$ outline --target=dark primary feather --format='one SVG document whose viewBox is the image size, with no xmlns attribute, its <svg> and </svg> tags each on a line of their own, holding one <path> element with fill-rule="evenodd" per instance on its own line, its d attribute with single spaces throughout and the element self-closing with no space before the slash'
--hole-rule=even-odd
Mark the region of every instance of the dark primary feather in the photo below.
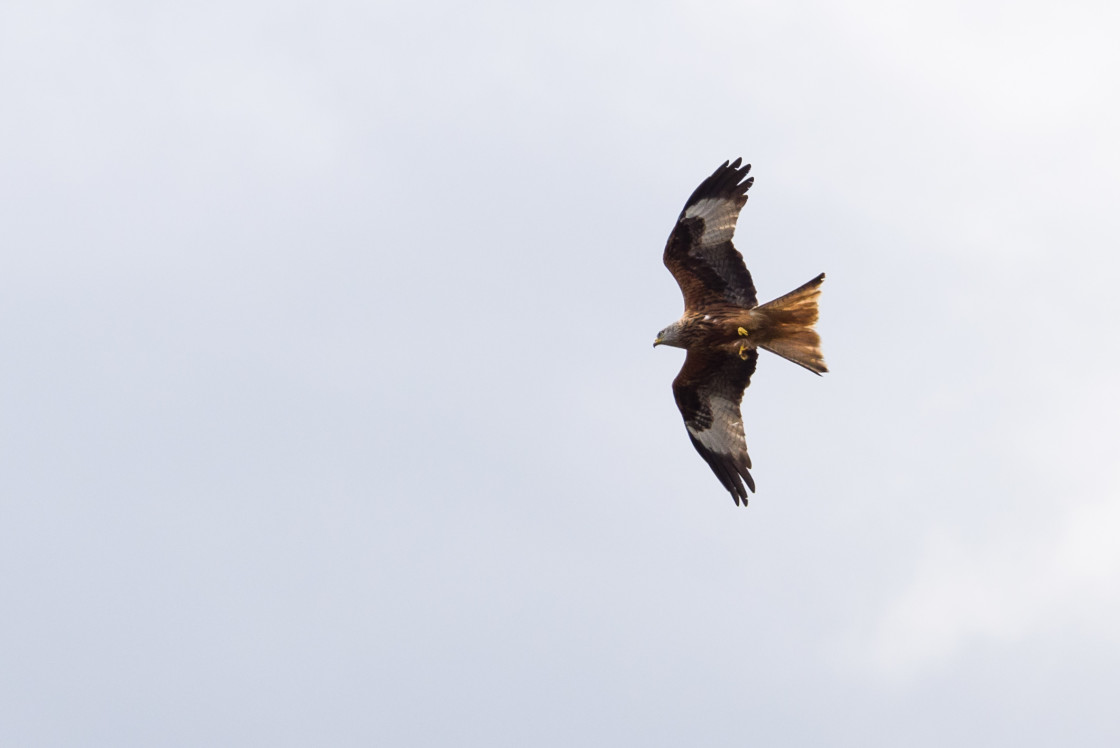
<svg viewBox="0 0 1120 748">
<path fill-rule="evenodd" d="M 664 263 L 676 279 L 684 294 L 686 311 L 699 311 L 711 306 L 728 303 L 745 308 L 757 307 L 757 296 L 751 276 L 732 241 L 739 212 L 747 201 L 747 193 L 754 181 L 753 177 L 745 179 L 751 165 L 740 166 L 741 158 L 732 162 L 726 162 L 700 184 L 687 201 L 669 238 L 663 256 Z"/>
<path fill-rule="evenodd" d="M 688 351 L 685 363 L 673 383 L 674 395 L 693 445 L 737 503 L 747 504 L 747 486 L 753 492 L 756 486 L 749 472 L 751 464 L 745 440 L 740 406 L 744 392 L 756 367 L 758 353 L 751 349 L 745 361 L 734 351 L 728 352 L 724 348 Z"/>
</svg>

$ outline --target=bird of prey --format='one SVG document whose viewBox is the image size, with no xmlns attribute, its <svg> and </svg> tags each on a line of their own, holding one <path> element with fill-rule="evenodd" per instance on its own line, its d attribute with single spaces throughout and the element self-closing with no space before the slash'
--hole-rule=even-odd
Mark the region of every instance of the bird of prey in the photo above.
<svg viewBox="0 0 1120 748">
<path fill-rule="evenodd" d="M 687 201 L 666 244 L 663 260 L 683 292 L 685 309 L 681 318 L 658 333 L 653 346 L 664 345 L 687 349 L 685 363 L 673 383 L 673 393 L 692 443 L 737 504 L 747 505 L 747 487 L 755 491 L 740 409 L 741 401 L 757 363 L 758 348 L 769 350 L 819 375 L 827 370 L 820 348 L 820 338 L 813 328 L 818 319 L 818 301 L 824 273 L 780 298 L 759 306 L 751 275 L 732 243 L 736 222 L 755 178 L 746 178 L 751 167 L 738 160 L 726 162 L 700 184 Z"/>
</svg>

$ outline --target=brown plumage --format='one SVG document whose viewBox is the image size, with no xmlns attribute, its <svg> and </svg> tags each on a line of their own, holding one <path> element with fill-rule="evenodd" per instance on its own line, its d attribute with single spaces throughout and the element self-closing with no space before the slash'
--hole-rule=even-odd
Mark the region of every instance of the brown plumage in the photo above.
<svg viewBox="0 0 1120 748">
<path fill-rule="evenodd" d="M 747 193 L 755 179 L 745 178 L 751 169 L 739 160 L 724 163 L 693 192 L 681 213 L 667 243 L 662 259 L 682 289 L 686 308 L 680 320 L 661 331 L 654 343 L 688 349 L 686 360 L 672 387 L 692 443 L 737 503 L 747 504 L 748 489 L 755 491 L 740 409 L 741 399 L 757 364 L 757 348 L 764 348 L 819 374 L 827 371 L 814 327 L 818 317 L 818 300 L 824 273 L 795 290 L 759 307 L 753 280 L 732 240 L 739 212 L 747 201 Z"/>
</svg>

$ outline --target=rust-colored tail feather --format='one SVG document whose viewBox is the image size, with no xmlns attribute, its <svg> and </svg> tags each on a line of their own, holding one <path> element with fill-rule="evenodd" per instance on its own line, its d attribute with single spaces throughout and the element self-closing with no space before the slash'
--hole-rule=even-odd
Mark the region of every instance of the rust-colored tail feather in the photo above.
<svg viewBox="0 0 1120 748">
<path fill-rule="evenodd" d="M 764 314 L 769 322 L 768 333 L 758 345 L 797 364 L 819 375 L 827 370 L 820 347 L 820 337 L 813 328 L 818 319 L 818 303 L 821 286 L 825 277 L 823 273 L 811 281 L 780 297 L 757 308 L 754 312 Z"/>
</svg>

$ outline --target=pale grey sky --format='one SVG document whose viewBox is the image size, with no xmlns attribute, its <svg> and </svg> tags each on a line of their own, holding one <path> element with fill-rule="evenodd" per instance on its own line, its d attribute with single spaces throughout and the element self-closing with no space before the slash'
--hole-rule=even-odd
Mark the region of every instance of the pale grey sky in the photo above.
<svg viewBox="0 0 1120 748">
<path fill-rule="evenodd" d="M 0 5 L 0 399 L 0 744 L 28 746 L 244 746 L 1115 745 L 1120 739 L 1120 480 L 1116 334 L 1120 183 L 1120 13 L 1114 3 L 888 2 L 433 3 L 104 3 L 34 1 Z M 831 372 L 821 379 L 765 353 L 743 406 L 759 494 L 738 509 L 690 446 L 669 388 L 683 355 L 649 345 L 682 308 L 679 293 L 659 256 L 683 200 L 721 161 L 742 155 L 758 178 L 735 237 L 766 300 L 826 271 L 820 330 Z"/>
</svg>

